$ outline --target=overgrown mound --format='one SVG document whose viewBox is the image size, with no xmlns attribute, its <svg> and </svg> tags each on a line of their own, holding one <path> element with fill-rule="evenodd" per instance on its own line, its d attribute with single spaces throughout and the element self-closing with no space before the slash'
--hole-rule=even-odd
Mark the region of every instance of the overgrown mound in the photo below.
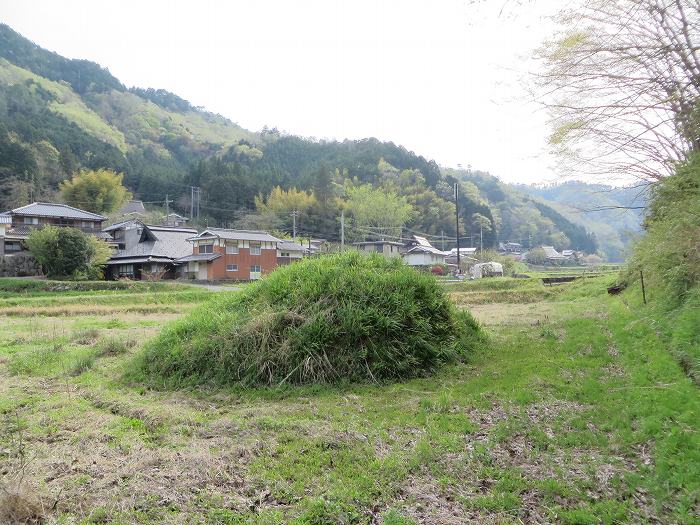
<svg viewBox="0 0 700 525">
<path fill-rule="evenodd" d="M 241 293 L 222 293 L 183 319 L 172 324 L 147 345 L 137 364 L 140 375 L 151 384 L 173 386 L 212 383 L 223 385 L 264 385 L 324 383 L 342 381 L 376 381 L 414 377 L 426 374 L 441 364 L 463 357 L 484 340 L 480 329 L 469 313 L 457 311 L 433 276 L 419 273 L 397 261 L 389 261 L 381 257 L 346 253 L 315 259 L 308 259 L 279 269 L 261 281 L 248 286 Z"/>
</svg>

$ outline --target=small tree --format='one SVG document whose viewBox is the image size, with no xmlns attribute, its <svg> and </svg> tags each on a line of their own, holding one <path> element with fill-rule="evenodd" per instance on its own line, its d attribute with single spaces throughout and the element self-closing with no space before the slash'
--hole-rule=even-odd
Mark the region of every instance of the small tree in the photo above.
<svg viewBox="0 0 700 525">
<path fill-rule="evenodd" d="M 44 274 L 51 278 L 70 278 L 85 277 L 95 279 L 101 277 L 101 270 L 110 254 L 109 248 L 104 242 L 77 229 L 48 226 L 41 229 L 33 230 L 27 240 L 27 245 L 34 258 L 41 264 Z"/>
<path fill-rule="evenodd" d="M 542 265 L 547 264 L 548 260 L 547 256 L 543 248 L 535 248 L 527 252 L 526 259 L 529 264 Z"/>
<path fill-rule="evenodd" d="M 61 182 L 60 189 L 63 197 L 68 204 L 94 213 L 109 213 L 116 210 L 127 200 L 132 196 L 122 184 L 123 175 L 107 169 L 82 170 L 71 179 Z"/>
</svg>

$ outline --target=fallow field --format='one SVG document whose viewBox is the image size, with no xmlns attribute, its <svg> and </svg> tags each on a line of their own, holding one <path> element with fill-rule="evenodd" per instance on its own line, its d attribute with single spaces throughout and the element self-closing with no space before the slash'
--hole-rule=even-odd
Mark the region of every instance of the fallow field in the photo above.
<svg viewBox="0 0 700 525">
<path fill-rule="evenodd" d="M 488 331 L 489 344 L 461 364 L 443 368 L 437 376 L 394 384 L 235 390 L 211 389 L 156 391 L 125 381 L 123 374 L 142 345 L 165 325 L 216 293 L 237 293 L 169 284 L 58 283 L 46 281 L 0 280 L 0 522 L 47 523 L 359 524 L 700 523 L 700 395 L 666 347 L 664 327 L 646 312 L 636 291 L 610 298 L 604 290 L 615 276 L 599 276 L 549 288 L 537 280 L 495 279 L 449 285 L 449 293 L 457 305 L 471 309 Z"/>
</svg>

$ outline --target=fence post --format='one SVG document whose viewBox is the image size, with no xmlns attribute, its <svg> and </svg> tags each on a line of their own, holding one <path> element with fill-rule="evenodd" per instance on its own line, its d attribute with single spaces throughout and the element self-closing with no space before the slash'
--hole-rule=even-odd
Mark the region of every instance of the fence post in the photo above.
<svg viewBox="0 0 700 525">
<path fill-rule="evenodd" d="M 640 268 L 640 276 L 642 292 L 643 300 L 644 304 L 646 305 L 647 303 L 645 291 L 645 287 L 643 275 L 643 272 Z"/>
</svg>

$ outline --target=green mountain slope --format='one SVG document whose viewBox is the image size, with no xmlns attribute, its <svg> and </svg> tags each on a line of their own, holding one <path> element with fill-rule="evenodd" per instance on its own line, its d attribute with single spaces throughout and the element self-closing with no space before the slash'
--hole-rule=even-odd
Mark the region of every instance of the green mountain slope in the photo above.
<svg viewBox="0 0 700 525">
<path fill-rule="evenodd" d="M 589 231 L 603 232 L 601 225 L 590 223 L 565 211 L 563 195 L 538 195 L 529 190 L 506 185 L 486 173 L 442 169 L 435 163 L 397 145 L 373 139 L 317 142 L 267 129 L 255 134 L 225 118 L 193 107 L 189 102 L 165 90 L 127 88 L 106 69 L 88 61 L 67 59 L 38 46 L 0 23 L 0 208 L 4 209 L 42 198 L 55 199 L 58 184 L 78 169 L 107 167 L 123 172 L 129 189 L 146 202 L 162 202 L 166 194 L 175 200 L 174 209 L 189 213 L 189 185 L 201 188 L 201 223 L 227 225 L 249 223 L 256 195 L 269 193 L 275 186 L 313 190 L 320 170 L 330 172 L 339 198 L 345 185 L 367 183 L 396 193 L 408 199 L 415 211 L 407 230 L 430 235 L 432 239 L 455 236 L 453 183 L 460 180 L 461 234 L 471 243 L 476 233 L 475 217 L 483 217 L 493 226 L 484 230 L 484 245 L 493 247 L 501 240 L 518 240 L 528 244 L 551 244 L 560 249 L 570 247 L 594 253 L 598 248 L 596 239 Z M 338 236 L 339 206 L 334 202 L 301 218 L 308 233 L 333 239 Z M 290 227 L 288 213 L 278 221 L 282 229 Z"/>
<path fill-rule="evenodd" d="M 589 184 L 578 181 L 570 181 L 565 183 L 548 186 L 518 186 L 518 189 L 556 210 L 570 220 L 581 224 L 596 235 L 601 253 L 609 260 L 620 261 L 625 259 L 631 241 L 640 233 L 643 210 L 646 204 L 648 187 L 623 187 L 619 188 L 597 184 Z"/>
</svg>

